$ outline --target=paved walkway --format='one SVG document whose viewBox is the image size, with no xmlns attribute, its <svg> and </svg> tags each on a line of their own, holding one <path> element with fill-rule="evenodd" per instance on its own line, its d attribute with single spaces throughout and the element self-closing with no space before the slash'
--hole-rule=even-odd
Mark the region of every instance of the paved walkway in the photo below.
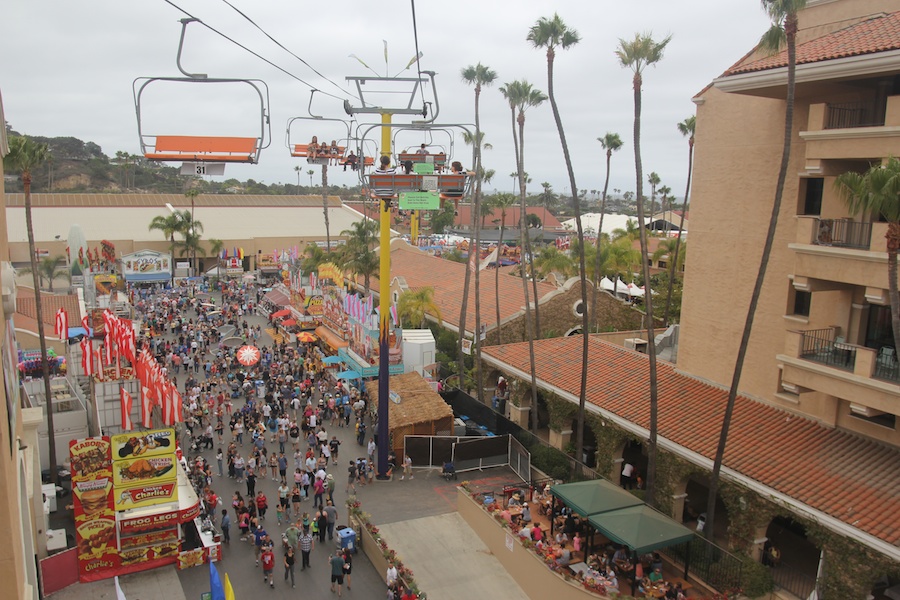
<svg viewBox="0 0 900 600">
<path fill-rule="evenodd" d="M 406 564 L 412 569 L 422 590 L 427 592 L 429 600 L 445 600 L 491 598 L 501 598 L 505 600 L 524 599 L 528 597 L 499 561 L 457 512 L 397 522 L 380 526 L 380 533 L 396 548 Z"/>
<path fill-rule="evenodd" d="M 434 600 L 468 598 L 523 598 L 527 597 L 456 512 L 456 482 L 445 482 L 438 470 L 414 468 L 414 479 L 379 482 L 357 488 L 357 497 L 389 543 L 413 571 L 422 589 Z M 276 585 L 274 590 L 263 583 L 261 569 L 256 567 L 251 544 L 240 541 L 236 524 L 232 526 L 232 543 L 223 547 L 223 558 L 218 564 L 220 575 L 228 574 L 238 600 L 253 599 L 258 594 L 277 599 L 288 598 L 320 599 L 336 597 L 330 591 L 330 575 L 327 560 L 336 547 L 336 540 L 316 545 L 311 556 L 311 570 L 302 572 L 296 567 L 296 590 L 283 580 L 282 556 L 277 541 L 288 525 L 276 523 L 277 483 L 271 479 L 258 479 L 256 489 L 265 491 L 271 508 L 263 524 L 276 542 Z M 181 571 L 165 568 L 121 578 L 127 600 L 199 600 L 202 593 L 209 591 L 209 572 L 206 566 Z M 350 459 L 365 455 L 365 449 L 357 445 L 352 428 L 328 427 L 328 436 L 336 435 L 341 442 L 338 465 L 328 465 L 337 482 L 335 504 L 339 510 L 338 524 L 347 524 L 348 518 L 345 506 L 347 464 Z M 342 591 L 349 598 L 384 598 L 386 590 L 382 573 L 377 573 L 363 553 L 354 555 L 351 589 Z M 112 580 L 90 584 L 76 584 L 54 595 L 54 599 L 115 598 Z M 460 479 L 477 479 L 480 487 L 500 487 L 514 477 L 508 469 L 500 468 L 460 475 Z M 234 490 L 246 495 L 246 487 L 226 477 L 214 477 L 213 487 L 228 509 Z M 272 340 L 266 331 L 267 319 L 249 314 L 245 319 L 252 325 L 261 324 L 263 331 L 258 346 L 271 346 Z M 199 452 L 212 464 L 215 472 L 215 449 Z M 303 511 L 314 512 L 311 500 L 301 504 Z M 184 372 L 177 377 L 179 389 L 183 388 Z M 230 442 L 230 434 L 226 428 L 224 446 Z M 268 442 L 270 452 L 278 446 Z M 242 406 L 242 400 L 237 400 L 236 410 Z"/>
</svg>

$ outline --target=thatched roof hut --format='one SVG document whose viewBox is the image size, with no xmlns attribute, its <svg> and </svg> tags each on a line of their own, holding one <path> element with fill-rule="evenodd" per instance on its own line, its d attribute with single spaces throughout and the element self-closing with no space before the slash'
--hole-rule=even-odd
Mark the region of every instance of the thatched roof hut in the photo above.
<svg viewBox="0 0 900 600">
<path fill-rule="evenodd" d="M 400 461 L 403 454 L 404 438 L 408 435 L 451 435 L 453 428 L 453 414 L 452 409 L 421 375 L 416 372 L 412 372 L 390 377 L 389 384 L 392 398 L 389 404 L 389 428 L 392 442 L 391 446 Z M 378 380 L 367 382 L 366 387 L 373 406 L 378 406 Z"/>
</svg>

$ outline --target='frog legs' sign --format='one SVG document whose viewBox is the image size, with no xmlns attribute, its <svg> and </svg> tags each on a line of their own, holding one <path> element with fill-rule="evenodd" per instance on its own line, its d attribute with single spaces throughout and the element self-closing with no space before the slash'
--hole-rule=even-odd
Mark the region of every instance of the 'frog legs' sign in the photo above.
<svg viewBox="0 0 900 600">
<path fill-rule="evenodd" d="M 434 191 L 422 191 L 418 192 L 402 192 L 400 195 L 399 208 L 402 210 L 438 210 L 440 207 L 440 198 L 438 193 Z"/>
</svg>

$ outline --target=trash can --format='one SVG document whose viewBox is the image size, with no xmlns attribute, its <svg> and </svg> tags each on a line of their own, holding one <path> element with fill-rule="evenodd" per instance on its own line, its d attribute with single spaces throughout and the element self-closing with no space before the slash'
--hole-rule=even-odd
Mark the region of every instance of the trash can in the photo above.
<svg viewBox="0 0 900 600">
<path fill-rule="evenodd" d="M 338 526 L 337 534 L 338 540 L 338 547 L 343 550 L 350 550 L 353 554 L 357 553 L 356 540 L 356 533 L 354 529 L 350 527 L 346 527 Z"/>
<path fill-rule="evenodd" d="M 264 399 L 266 392 L 265 384 L 263 380 L 257 380 L 255 383 L 256 390 L 256 394 L 258 399 Z"/>
</svg>

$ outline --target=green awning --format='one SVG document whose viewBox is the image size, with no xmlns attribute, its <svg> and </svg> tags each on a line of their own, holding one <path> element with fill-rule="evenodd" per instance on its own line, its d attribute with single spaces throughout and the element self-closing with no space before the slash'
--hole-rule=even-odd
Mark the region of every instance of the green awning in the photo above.
<svg viewBox="0 0 900 600">
<path fill-rule="evenodd" d="M 576 513 L 583 516 L 587 516 L 604 512 L 643 504 L 639 498 L 619 487 L 605 480 L 592 480 L 551 486 L 551 494 L 560 499 Z"/>
<path fill-rule="evenodd" d="M 641 504 L 600 513 L 589 516 L 589 523 L 609 539 L 630 548 L 640 555 L 659 549 L 691 541 L 694 535 L 692 531 L 668 517 L 645 505 Z"/>
</svg>

